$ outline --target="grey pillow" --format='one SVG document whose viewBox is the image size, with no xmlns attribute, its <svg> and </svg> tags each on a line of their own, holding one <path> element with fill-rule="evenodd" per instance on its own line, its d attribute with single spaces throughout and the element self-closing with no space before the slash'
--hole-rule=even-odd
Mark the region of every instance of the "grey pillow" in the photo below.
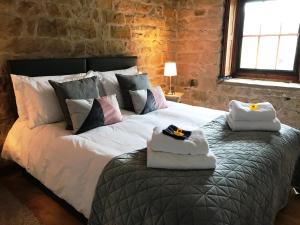
<svg viewBox="0 0 300 225">
<path fill-rule="evenodd" d="M 133 75 L 129 75 L 131 76 L 126 75 L 116 74 L 116 76 L 118 80 L 121 92 L 124 105 L 124 109 L 131 111 L 134 111 L 134 109 L 131 97 L 129 92 L 130 90 L 132 91 L 145 89 L 149 89 L 150 87 L 150 82 L 149 82 L 147 74 Z"/>
<path fill-rule="evenodd" d="M 59 102 L 61 108 L 64 115 L 65 120 L 67 124 L 66 129 L 70 130 L 73 129 L 72 122 L 71 120 L 69 111 L 66 103 L 66 99 L 90 99 L 97 98 L 99 97 L 99 93 L 98 84 L 99 80 L 95 77 L 90 77 L 92 78 L 88 78 L 79 80 L 71 81 L 60 83 L 50 80 L 49 81 L 50 85 L 53 87 Z"/>
<path fill-rule="evenodd" d="M 163 109 L 168 107 L 167 104 L 164 94 L 164 93 L 160 86 L 157 86 L 150 89 L 143 90 L 129 91 L 130 93 L 134 108 L 135 112 L 138 114 L 145 114 L 159 109 Z"/>
</svg>

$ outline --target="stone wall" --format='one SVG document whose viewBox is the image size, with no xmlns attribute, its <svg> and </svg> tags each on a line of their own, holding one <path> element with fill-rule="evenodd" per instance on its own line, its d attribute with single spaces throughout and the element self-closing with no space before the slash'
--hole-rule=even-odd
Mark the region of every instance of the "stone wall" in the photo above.
<svg viewBox="0 0 300 225">
<path fill-rule="evenodd" d="M 179 0 L 177 4 L 178 22 L 178 26 L 176 56 L 178 67 L 177 89 L 185 92 L 183 102 L 195 105 L 224 110 L 228 110 L 228 104 L 230 100 L 234 99 L 257 102 L 262 101 L 270 101 L 276 108 L 281 121 L 295 127 L 300 128 L 300 89 L 289 90 L 284 88 L 280 89 L 276 88 L 267 88 L 240 86 L 236 86 L 221 84 L 217 84 L 217 78 L 219 74 L 222 34 L 222 20 L 224 11 L 223 0 Z M 199 82 L 197 87 L 190 87 L 190 79 L 195 79 Z"/>
<path fill-rule="evenodd" d="M 9 80 L 6 63 L 7 59 L 26 58 L 42 58 L 94 56 L 123 54 L 128 55 L 137 55 L 139 59 L 138 63 L 141 69 L 148 72 L 153 83 L 163 83 L 163 63 L 167 60 L 174 60 L 174 45 L 176 34 L 176 3 L 171 0 L 0 0 L 0 121 L 0 147 L 16 115 L 13 93 Z"/>
</svg>

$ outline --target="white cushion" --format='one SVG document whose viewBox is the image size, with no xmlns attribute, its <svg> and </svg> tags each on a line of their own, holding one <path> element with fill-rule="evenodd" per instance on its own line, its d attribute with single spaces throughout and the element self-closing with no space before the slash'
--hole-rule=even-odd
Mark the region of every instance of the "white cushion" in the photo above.
<svg viewBox="0 0 300 225">
<path fill-rule="evenodd" d="M 24 100 L 23 96 L 24 92 L 23 83 L 23 76 L 11 75 L 12 82 L 15 96 L 17 108 L 17 111 L 19 116 L 19 120 L 27 120 L 28 118 L 28 117 Z"/>
<path fill-rule="evenodd" d="M 89 71 L 88 74 L 93 74 L 93 76 L 97 76 L 99 78 L 101 86 L 105 93 L 105 95 L 112 95 L 116 94 L 117 98 L 120 108 L 124 108 L 124 106 L 120 89 L 118 81 L 116 77 L 116 74 L 129 75 L 134 75 L 138 74 L 138 71 L 137 66 L 136 66 L 126 69 L 122 70 L 108 71 L 104 72 L 94 71 Z"/>
<path fill-rule="evenodd" d="M 52 76 L 32 77 L 16 75 L 11 75 L 15 94 L 17 107 L 19 116 L 21 120 L 28 120 L 28 124 L 29 128 L 33 128 L 40 125 L 62 121 L 64 118 L 56 96 L 54 90 L 49 83 L 48 80 L 53 80 L 58 82 L 62 82 L 81 79 L 88 76 L 85 72 L 80 74 L 76 74 L 59 76 Z"/>
</svg>

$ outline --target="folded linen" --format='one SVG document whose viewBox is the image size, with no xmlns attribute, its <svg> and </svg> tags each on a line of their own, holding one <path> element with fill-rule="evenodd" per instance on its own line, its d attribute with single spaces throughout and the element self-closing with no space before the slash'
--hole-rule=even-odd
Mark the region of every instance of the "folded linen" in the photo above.
<svg viewBox="0 0 300 225">
<path fill-rule="evenodd" d="M 147 167 L 155 168 L 172 169 L 179 169 L 183 170 L 196 169 L 214 169 L 216 166 L 216 159 L 215 155 L 211 152 L 210 152 L 206 155 L 184 155 L 169 153 L 153 151 L 149 146 L 147 149 Z"/>
<path fill-rule="evenodd" d="M 241 121 L 233 120 L 232 116 L 231 114 L 227 114 L 227 121 L 230 127 L 233 131 L 279 131 L 281 128 L 281 124 L 278 118 L 277 117 L 271 121 Z"/>
<path fill-rule="evenodd" d="M 149 145 L 153 151 L 167 152 L 170 153 L 186 155 L 192 155 L 207 154 L 209 151 L 209 147 L 206 139 L 202 131 L 200 130 L 196 130 L 192 131 L 191 135 L 185 140 L 177 140 L 173 138 L 162 133 L 162 129 L 156 126 L 153 130 L 152 139 L 149 143 Z"/>
<path fill-rule="evenodd" d="M 233 120 L 250 121 L 273 121 L 276 117 L 276 112 L 272 104 L 268 102 L 264 102 L 255 104 L 241 102 L 236 100 L 232 100 L 229 104 L 229 110 Z"/>
</svg>

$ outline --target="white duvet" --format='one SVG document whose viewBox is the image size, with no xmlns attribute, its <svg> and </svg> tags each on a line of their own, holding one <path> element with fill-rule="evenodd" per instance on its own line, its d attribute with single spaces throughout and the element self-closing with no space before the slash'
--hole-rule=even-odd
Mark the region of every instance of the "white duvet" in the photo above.
<svg viewBox="0 0 300 225">
<path fill-rule="evenodd" d="M 155 126 L 166 126 L 173 124 L 188 130 L 193 130 L 202 125 L 225 113 L 226 112 L 198 107 L 172 102 L 168 102 L 169 108 L 160 110 L 144 115 L 136 115 L 127 111 L 122 111 L 124 118 L 123 122 L 116 124 L 94 129 L 79 135 L 72 135 L 71 131 L 64 130 L 65 124 L 64 122 L 39 126 L 33 129 L 29 129 L 26 122 L 17 120 L 10 131 L 5 142 L 2 153 L 2 158 L 11 159 L 15 161 L 24 168 L 58 196 L 65 200 L 88 218 L 90 211 L 96 185 L 99 177 L 105 165 L 114 157 L 124 153 L 145 148 L 148 140 L 152 136 L 152 131 Z"/>
</svg>

